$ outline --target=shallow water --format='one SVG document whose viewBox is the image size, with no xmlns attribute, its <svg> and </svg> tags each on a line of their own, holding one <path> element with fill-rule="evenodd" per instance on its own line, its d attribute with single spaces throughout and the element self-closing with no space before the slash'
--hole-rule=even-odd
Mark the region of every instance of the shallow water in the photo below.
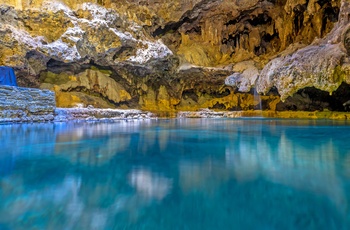
<svg viewBox="0 0 350 230">
<path fill-rule="evenodd" d="M 0 230 L 27 229 L 221 229 L 350 229 L 350 124 L 338 121 L 282 120 L 259 119 L 174 119 L 164 120 L 105 123 L 60 123 L 0 125 Z"/>
</svg>

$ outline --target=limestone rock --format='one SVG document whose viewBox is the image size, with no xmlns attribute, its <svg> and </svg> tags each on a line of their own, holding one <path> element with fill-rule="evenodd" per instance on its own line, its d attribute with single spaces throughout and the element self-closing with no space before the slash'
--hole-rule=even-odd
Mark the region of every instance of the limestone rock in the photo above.
<svg viewBox="0 0 350 230">
<path fill-rule="evenodd" d="M 155 117 L 155 115 L 149 112 L 145 112 L 138 110 L 131 110 L 109 109 L 98 109 L 91 107 L 87 108 L 57 108 L 55 111 L 55 121 L 81 120 L 92 121 L 106 121 L 127 120 L 131 120 L 150 119 Z"/>
<path fill-rule="evenodd" d="M 0 102 L 0 122 L 4 122 L 39 121 L 50 121 L 54 119 L 55 100 L 55 96 L 53 92 L 48 90 L 33 89 L 8 86 L 0 86 L 0 98 L 3 98 Z"/>
<path fill-rule="evenodd" d="M 66 97 L 66 94 L 62 94 L 62 92 L 80 91 L 87 92 L 91 94 L 96 94 L 105 99 L 112 102 L 117 103 L 123 102 L 131 99 L 130 94 L 125 90 L 123 86 L 118 83 L 111 78 L 110 79 L 110 74 L 101 72 L 97 70 L 89 69 L 85 71 L 76 75 L 72 75 L 68 76 L 63 74 L 55 76 L 55 81 L 52 82 L 49 77 L 43 80 L 44 82 L 53 84 L 55 85 L 50 86 L 57 92 L 58 96 L 57 101 L 59 107 L 67 107 L 67 104 L 64 104 L 64 101 L 68 101 L 70 100 L 72 104 L 70 106 L 74 105 L 74 103 L 78 103 L 82 101 L 76 94 L 69 99 L 65 100 L 60 97 Z M 47 86 L 43 85 L 42 88 L 48 88 Z M 57 80 L 61 79 L 61 81 Z"/>
<path fill-rule="evenodd" d="M 185 58 L 189 62 L 196 65 L 209 66 L 224 64 L 258 58 L 261 63 L 285 49 L 291 44 L 299 42 L 305 44 L 309 44 L 313 41 L 315 37 L 323 37 L 330 31 L 337 20 L 340 6 L 340 1 L 315 1 L 311 0 L 293 1 L 250 1 L 233 1 L 225 0 L 223 1 L 203 1 L 199 3 L 190 11 L 183 15 L 180 21 L 176 23 L 170 24 L 161 32 L 164 34 L 176 28 L 181 37 L 177 53 Z"/>
<path fill-rule="evenodd" d="M 267 93 L 272 87 L 276 87 L 283 100 L 297 92 L 300 89 L 313 86 L 317 88 L 331 93 L 337 89 L 343 81 L 345 74 L 341 67 L 343 63 L 342 62 L 346 55 L 338 46 L 340 45 L 326 44 L 322 46 L 309 46 L 296 52 L 292 55 L 275 59 L 265 66 L 260 75 L 257 85 L 258 92 Z"/>
<path fill-rule="evenodd" d="M 259 75 L 259 70 L 255 67 L 253 62 L 241 62 L 236 64 L 233 68 L 234 71 L 240 71 L 228 76 L 225 80 L 225 84 L 231 86 L 235 87 L 237 88 L 239 92 L 249 92 L 253 86 L 254 86 Z"/>
<path fill-rule="evenodd" d="M 73 107 L 80 104 L 102 107 L 134 108 L 157 111 L 197 110 L 203 108 L 222 110 L 251 110 L 257 107 L 253 88 L 266 95 L 261 96 L 263 109 L 287 109 L 307 103 L 306 108 L 330 108 L 332 103 L 328 100 L 321 102 L 313 100 L 311 95 L 301 96 L 300 90 L 314 87 L 334 94 L 335 103 L 341 105 L 350 99 L 350 95 L 341 99 L 339 92 L 347 92 L 341 85 L 350 83 L 349 42 L 349 2 L 344 0 L 325 1 L 321 0 L 254 1 L 242 0 L 203 1 L 197 0 L 180 1 L 152 0 L 143 1 L 135 0 L 86 0 L 36 1 L 5 0 L 0 7 L 0 64 L 14 67 L 20 85 L 53 89 L 55 93 L 58 106 Z M 281 106 L 279 98 L 287 102 Z M 308 89 L 302 93 L 316 92 Z M 287 99 L 295 95 L 295 100 Z"/>
<path fill-rule="evenodd" d="M 313 87 L 332 93 L 340 86 L 342 82 L 350 82 L 348 76 L 349 71 L 348 67 L 349 63 L 347 51 L 347 36 L 349 19 L 342 18 L 346 12 L 350 12 L 350 9 L 347 2 L 343 0 L 340 16 L 341 19 L 337 24 L 333 30 L 323 39 L 315 41 L 314 44 L 301 49 L 292 54 L 276 58 L 267 64 L 261 72 L 260 76 L 257 83 L 257 90 L 261 93 L 267 93 L 271 88 L 276 87 L 283 101 L 301 89 L 308 87 Z M 343 38 L 341 43 L 338 33 L 343 34 Z"/>
<path fill-rule="evenodd" d="M 153 58 L 164 57 L 173 53 L 158 40 L 151 39 L 147 39 L 141 27 L 138 27 L 131 22 L 121 19 L 118 13 L 113 10 L 104 8 L 95 4 L 85 3 L 80 6 L 79 11 L 74 11 L 62 3 L 56 2 L 46 2 L 47 12 L 42 12 L 41 10 L 33 8 L 18 13 L 9 7 L 4 7 L 3 13 L 0 18 L 0 29 L 5 32 L 1 40 L 6 42 L 0 48 L 5 49 L 17 50 L 16 55 L 22 56 L 22 60 L 13 63 L 9 62 L 11 58 L 15 57 L 15 53 L 8 52 L 0 59 L 0 63 L 9 64 L 16 66 L 28 66 L 24 58 L 27 52 L 38 50 L 45 55 L 60 61 L 66 62 L 79 61 L 84 62 L 86 58 L 95 59 L 97 62 L 102 59 L 102 65 L 115 64 L 118 60 L 118 56 L 126 49 L 131 51 L 128 56 L 123 58 L 132 62 L 144 63 Z M 8 24 L 7 21 L 16 21 L 19 23 L 14 23 Z M 136 39 L 140 37 L 145 39 Z"/>
</svg>

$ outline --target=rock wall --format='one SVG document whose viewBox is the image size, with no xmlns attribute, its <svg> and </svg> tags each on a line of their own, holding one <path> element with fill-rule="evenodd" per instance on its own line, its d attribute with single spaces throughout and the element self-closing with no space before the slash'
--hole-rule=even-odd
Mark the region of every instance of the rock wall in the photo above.
<svg viewBox="0 0 350 230">
<path fill-rule="evenodd" d="M 286 49 L 289 45 L 299 43 L 306 45 L 311 43 L 317 37 L 319 38 L 324 36 L 332 29 L 333 25 L 337 20 L 340 6 L 340 1 L 319 1 L 315 0 L 289 1 L 239 1 L 225 0 L 223 1 L 203 1 L 182 17 L 181 24 L 176 31 L 180 37 L 178 52 L 188 61 L 194 64 L 208 66 L 232 63 L 248 60 L 255 59 L 261 64 L 265 63 L 273 56 Z M 158 34 L 166 34 L 174 27 L 168 24 L 162 29 L 157 29 Z"/>
<path fill-rule="evenodd" d="M 348 72 L 350 45 L 348 27 L 350 9 L 346 0 L 276 0 L 272 1 L 246 0 L 224 0 L 220 1 L 204 0 L 96 0 L 88 1 L 0 0 L 0 65 L 14 66 L 20 86 L 50 89 L 56 92 L 57 107 L 72 107 L 81 104 L 104 108 L 131 108 L 158 111 L 196 110 L 203 108 L 222 110 L 249 110 L 261 108 L 271 110 L 347 110 L 343 104 L 350 100 Z"/>
<path fill-rule="evenodd" d="M 346 49 L 347 45 L 349 19 L 350 8 L 349 3 L 344 1 L 342 5 L 339 17 L 339 21 L 336 26 L 325 38 L 316 40 L 312 44 L 293 53 L 288 55 L 282 55 L 274 59 L 266 65 L 260 74 L 257 84 L 258 92 L 267 93 L 272 87 L 276 87 L 281 96 L 281 99 L 284 100 L 291 96 L 299 90 L 308 87 L 314 87 L 321 90 L 329 92 L 331 94 L 338 89 L 343 82 L 350 84 L 349 73 L 349 65 L 348 54 Z"/>
<path fill-rule="evenodd" d="M 56 107 L 55 100 L 54 92 L 47 90 L 34 89 L 17 87 L 9 86 L 0 86 L 0 122 L 21 122 L 25 121 L 29 122 L 46 121 L 52 121 L 54 118 L 54 111 Z"/>
</svg>

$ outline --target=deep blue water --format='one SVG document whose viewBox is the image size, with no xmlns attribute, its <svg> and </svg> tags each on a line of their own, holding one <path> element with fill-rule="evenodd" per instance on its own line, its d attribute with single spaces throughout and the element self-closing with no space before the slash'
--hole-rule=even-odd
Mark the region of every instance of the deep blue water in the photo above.
<svg viewBox="0 0 350 230">
<path fill-rule="evenodd" d="M 295 229 L 350 229 L 350 124 L 338 121 L 281 120 L 258 119 L 174 119 L 164 120 L 105 123 L 60 123 L 0 125 L 0 230 L 35 229 L 75 229 L 79 230 L 100 229 L 204 229 L 260 229 L 264 230 Z"/>
</svg>

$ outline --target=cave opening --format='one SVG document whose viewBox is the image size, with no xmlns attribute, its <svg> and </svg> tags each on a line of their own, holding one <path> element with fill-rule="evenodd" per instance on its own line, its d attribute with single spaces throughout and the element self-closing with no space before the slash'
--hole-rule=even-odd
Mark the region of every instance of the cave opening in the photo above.
<svg viewBox="0 0 350 230">
<path fill-rule="evenodd" d="M 47 65 L 46 63 L 47 71 L 49 71 L 56 74 L 59 74 L 63 72 L 69 72 L 75 74 L 82 72 L 87 69 L 94 65 L 92 61 L 89 62 L 91 63 L 82 64 L 71 62 L 73 63 L 68 63 L 51 58 L 47 63 Z"/>
<path fill-rule="evenodd" d="M 271 51 L 274 52 L 278 51 L 280 49 L 281 41 L 280 43 L 279 32 L 278 34 L 275 30 L 275 33 L 271 35 L 272 34 L 265 33 L 262 35 L 261 40 L 260 46 L 254 48 L 254 54 L 258 56 L 263 55 Z"/>
<path fill-rule="evenodd" d="M 273 34 L 270 34 L 263 32 L 267 27 L 272 25 L 273 21 L 272 17 L 268 15 L 268 12 L 264 12 L 256 15 L 252 15 L 248 17 L 238 17 L 225 23 L 226 26 L 233 24 L 242 23 L 244 27 L 224 37 L 221 41 L 224 51 L 230 51 L 230 56 L 234 55 L 238 49 L 243 49 L 248 50 L 258 56 L 263 55 L 271 51 L 275 51 L 279 50 L 280 46 L 280 40 L 279 35 L 275 30 Z M 260 28 L 259 30 L 262 31 L 259 35 L 260 43 L 258 46 L 255 44 L 251 44 L 251 40 L 252 36 L 257 36 L 256 34 L 252 35 L 252 28 Z M 266 28 L 262 30 L 261 28 Z"/>
<path fill-rule="evenodd" d="M 119 59 L 117 58 L 121 58 L 131 56 L 134 54 L 134 50 L 132 46 L 122 46 L 122 47 L 118 49 L 115 53 L 112 58 L 115 61 Z"/>
<path fill-rule="evenodd" d="M 306 4 L 303 5 L 299 4 L 293 8 L 293 11 L 295 15 L 293 23 L 294 25 L 294 29 L 296 36 L 301 30 L 303 26 L 304 18 L 304 12 L 305 12 L 307 8 Z"/>
<path fill-rule="evenodd" d="M 202 33 L 202 29 L 201 26 L 196 26 L 192 28 L 191 29 L 186 31 L 185 34 L 188 34 L 193 33 L 199 35 L 203 34 Z"/>
<path fill-rule="evenodd" d="M 329 32 L 331 28 L 327 28 L 329 27 L 329 23 L 334 23 L 338 21 L 338 18 L 340 10 L 338 7 L 331 7 L 333 6 L 329 3 L 324 7 L 323 12 L 323 14 L 321 30 L 322 36 L 323 36 Z"/>
<path fill-rule="evenodd" d="M 326 110 L 333 111 L 337 111 L 341 112 L 350 111 L 350 84 L 342 83 L 337 90 L 332 93 L 332 95 L 325 91 L 318 89 L 314 87 L 308 87 L 301 89 L 296 93 L 292 96 L 287 98 L 284 102 L 279 102 L 276 107 L 276 111 L 284 111 L 288 110 L 293 111 L 322 111 Z"/>
<path fill-rule="evenodd" d="M 318 3 L 320 7 L 322 7 L 326 4 L 329 3 L 329 0 L 318 0 L 317 3 L 317 5 Z"/>
<path fill-rule="evenodd" d="M 152 36 L 155 37 L 159 37 L 164 35 L 169 32 L 173 32 L 178 30 L 183 24 L 187 23 L 191 23 L 196 20 L 194 19 L 190 19 L 191 18 L 187 17 L 188 16 L 184 17 L 180 20 L 177 22 L 171 22 L 167 24 L 163 27 L 159 27 L 153 31 Z"/>
<path fill-rule="evenodd" d="M 198 102 L 199 97 L 198 96 L 194 90 L 192 89 L 187 89 L 189 90 L 184 90 L 182 93 L 182 94 L 181 98 L 186 100 L 189 99 L 190 99 L 195 102 Z"/>
<path fill-rule="evenodd" d="M 222 103 L 216 102 L 213 106 L 209 107 L 209 109 L 220 110 L 225 110 L 226 108 L 226 106 Z"/>
<path fill-rule="evenodd" d="M 266 48 L 263 46 L 257 46 L 259 47 L 255 47 L 254 50 L 255 55 L 258 56 L 262 55 L 266 53 Z"/>
<path fill-rule="evenodd" d="M 237 18 L 232 19 L 228 21 L 223 25 L 226 25 L 224 26 L 235 25 L 239 23 L 244 23 L 244 22 L 248 23 L 253 26 L 256 26 L 270 24 L 272 23 L 272 16 L 271 18 L 268 14 L 268 12 L 264 12 L 257 15 L 255 15 L 253 14 L 254 10 L 245 10 L 247 11 L 243 11 Z"/>
<path fill-rule="evenodd" d="M 272 21 L 272 19 L 266 12 L 262 14 L 257 14 L 259 15 L 251 19 L 248 19 L 247 22 L 251 25 L 255 27 L 261 25 L 269 24 L 270 25 Z"/>
<path fill-rule="evenodd" d="M 232 47 L 233 50 L 241 48 L 245 49 L 249 48 L 245 46 L 244 41 L 244 36 L 249 37 L 249 33 L 247 29 L 244 30 L 236 34 L 230 34 L 227 38 L 223 38 L 221 43 L 224 45 L 227 45 L 228 47 Z M 242 45 L 243 47 L 240 46 Z"/>
<path fill-rule="evenodd" d="M 275 5 L 284 6 L 285 5 L 287 0 L 267 0 L 267 2 L 270 2 L 274 4 Z"/>
</svg>

